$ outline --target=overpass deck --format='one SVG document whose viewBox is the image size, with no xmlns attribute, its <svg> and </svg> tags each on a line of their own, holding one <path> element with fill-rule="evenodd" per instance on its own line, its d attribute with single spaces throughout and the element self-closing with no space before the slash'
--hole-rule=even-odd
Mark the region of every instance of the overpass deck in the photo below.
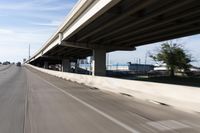
<svg viewBox="0 0 200 133">
<path fill-rule="evenodd" d="M 96 0 L 90 1 L 84 0 L 80 0 L 61 26 L 60 26 L 58 30 L 30 60 L 30 62 L 37 62 L 45 56 L 60 58 L 68 58 L 73 60 L 85 58 L 94 55 L 95 50 L 100 49 L 105 50 L 104 54 L 107 52 L 119 50 L 135 50 L 135 47 L 152 43 L 196 34 L 200 33 L 200 0 L 128 0 Z"/>
</svg>

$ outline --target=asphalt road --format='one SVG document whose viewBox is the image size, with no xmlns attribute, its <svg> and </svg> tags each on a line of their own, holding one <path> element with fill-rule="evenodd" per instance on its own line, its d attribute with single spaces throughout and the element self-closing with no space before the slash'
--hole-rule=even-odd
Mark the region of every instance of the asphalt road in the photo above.
<svg viewBox="0 0 200 133">
<path fill-rule="evenodd" d="M 26 73 L 24 69 L 18 68 L 13 65 L 7 69 L 3 70 L 5 71 L 0 71 L 0 133 L 23 133 L 24 124 L 25 114 L 24 109 L 25 111 L 25 96 L 27 92 L 27 86 Z"/>
<path fill-rule="evenodd" d="M 0 133 L 76 133 L 200 133 L 200 115 L 183 112 L 175 109 L 171 107 L 159 105 L 144 101 L 137 100 L 132 97 L 125 96 L 120 94 L 116 94 L 105 92 L 67 81 L 39 72 L 30 68 L 12 66 L 8 69 L 0 72 Z"/>
<path fill-rule="evenodd" d="M 11 66 L 13 65 L 1 65 L 0 63 L 0 71 L 3 71 L 7 69 Z"/>
</svg>

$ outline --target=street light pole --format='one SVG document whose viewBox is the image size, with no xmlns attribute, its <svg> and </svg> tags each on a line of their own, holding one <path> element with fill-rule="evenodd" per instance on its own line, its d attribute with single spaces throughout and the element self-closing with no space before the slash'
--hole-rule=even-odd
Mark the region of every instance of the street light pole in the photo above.
<svg viewBox="0 0 200 133">
<path fill-rule="evenodd" d="M 30 62 L 30 43 L 29 46 L 28 55 L 28 59 Z"/>
</svg>

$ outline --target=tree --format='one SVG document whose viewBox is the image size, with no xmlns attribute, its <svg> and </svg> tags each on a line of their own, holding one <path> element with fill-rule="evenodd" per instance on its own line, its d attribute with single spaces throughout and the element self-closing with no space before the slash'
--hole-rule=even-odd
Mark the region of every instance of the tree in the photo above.
<svg viewBox="0 0 200 133">
<path fill-rule="evenodd" d="M 191 63 L 191 57 L 183 48 L 181 44 L 174 43 L 170 42 L 167 42 L 162 44 L 160 49 L 159 49 L 157 54 L 155 55 L 150 55 L 150 56 L 153 60 L 161 62 L 166 64 L 168 69 L 170 72 L 170 76 L 172 76 L 173 77 L 176 70 L 179 69 L 183 69 L 185 71 L 189 70 L 190 66 L 191 66 L 190 61 Z"/>
</svg>

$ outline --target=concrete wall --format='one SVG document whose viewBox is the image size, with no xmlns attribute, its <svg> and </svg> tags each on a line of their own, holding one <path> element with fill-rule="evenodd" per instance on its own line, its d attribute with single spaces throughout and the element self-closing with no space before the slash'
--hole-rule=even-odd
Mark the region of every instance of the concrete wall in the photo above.
<svg viewBox="0 0 200 133">
<path fill-rule="evenodd" d="M 85 75 L 70 73 L 66 73 L 49 70 L 28 65 L 29 66 L 34 68 L 45 73 L 59 77 L 76 82 L 84 84 L 88 86 L 95 87 L 100 89 L 117 93 L 125 93 L 131 95 L 136 98 L 142 99 L 143 100 L 156 101 L 162 103 L 164 103 L 182 110 L 192 112 L 200 112 L 200 88 L 196 87 L 190 87 L 177 85 L 173 85 L 157 83 L 138 81 L 119 79 L 114 78 L 104 77 Z"/>
</svg>

